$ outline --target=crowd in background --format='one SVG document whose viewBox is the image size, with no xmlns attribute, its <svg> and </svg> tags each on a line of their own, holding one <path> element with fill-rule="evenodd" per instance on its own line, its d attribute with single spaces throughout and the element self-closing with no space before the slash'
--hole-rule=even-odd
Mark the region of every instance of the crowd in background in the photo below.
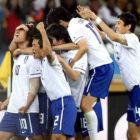
<svg viewBox="0 0 140 140">
<path fill-rule="evenodd" d="M 38 22 L 43 21 L 45 22 L 46 17 L 50 9 L 56 6 L 62 6 L 66 8 L 74 17 L 78 16 L 76 12 L 76 6 L 80 4 L 81 5 L 87 8 L 89 8 L 93 11 L 108 25 L 113 28 L 116 22 L 117 16 L 122 12 L 129 11 L 133 13 L 136 17 L 138 21 L 138 25 L 136 29 L 136 33 L 140 38 L 140 1 L 138 0 L 27 0 L 0 0 L 0 54 L 5 53 L 5 51 L 7 51 L 10 41 L 11 42 L 16 27 L 22 23 L 27 23 L 33 21 Z"/>
<path fill-rule="evenodd" d="M 9 43 L 11 42 L 16 27 L 22 23 L 37 22 L 43 21 L 45 22 L 46 17 L 50 9 L 57 6 L 63 6 L 75 17 L 79 15 L 76 13 L 76 9 L 77 5 L 81 5 L 92 10 L 96 14 L 108 25 L 109 25 L 113 30 L 115 25 L 117 18 L 118 15 L 123 12 L 129 11 L 135 15 L 137 19 L 137 25 L 135 33 L 140 39 L 140 0 L 27 0 L 0 0 L 0 66 L 5 53 L 8 49 Z"/>
</svg>

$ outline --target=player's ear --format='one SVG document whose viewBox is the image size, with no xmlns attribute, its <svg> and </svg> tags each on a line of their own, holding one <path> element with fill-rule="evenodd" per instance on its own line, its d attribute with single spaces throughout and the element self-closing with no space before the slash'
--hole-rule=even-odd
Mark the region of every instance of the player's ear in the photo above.
<svg viewBox="0 0 140 140">
<path fill-rule="evenodd" d="M 61 20 L 59 20 L 59 24 L 62 25 L 63 21 Z"/>
</svg>

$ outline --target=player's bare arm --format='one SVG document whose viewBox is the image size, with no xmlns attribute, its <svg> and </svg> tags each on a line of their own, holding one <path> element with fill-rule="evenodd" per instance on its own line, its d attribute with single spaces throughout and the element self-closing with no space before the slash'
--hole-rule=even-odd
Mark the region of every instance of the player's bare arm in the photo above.
<svg viewBox="0 0 140 140">
<path fill-rule="evenodd" d="M 20 108 L 19 111 L 20 114 L 25 114 L 28 109 L 34 100 L 37 94 L 39 88 L 40 82 L 40 78 L 38 77 L 34 78 L 31 78 L 30 81 L 30 91 L 28 96 L 26 105 Z"/>
<path fill-rule="evenodd" d="M 49 62 L 52 63 L 53 63 L 54 59 L 55 61 L 55 56 L 53 55 L 50 42 L 47 35 L 46 31 L 44 27 L 44 23 L 42 22 L 38 23 L 38 25 L 36 27 L 39 31 L 41 34 L 43 42 L 43 47 L 44 55 L 47 56 Z"/>
<path fill-rule="evenodd" d="M 88 51 L 88 47 L 86 42 L 85 39 L 81 39 L 77 44 L 79 48 L 79 49 L 73 60 L 70 62 L 70 66 L 72 67 L 76 61 L 77 61 Z"/>
<path fill-rule="evenodd" d="M 69 78 L 73 81 L 77 81 L 80 75 L 80 72 L 72 69 L 63 58 L 58 55 L 57 56 L 57 57 L 59 61 L 62 65 L 65 71 Z"/>
<path fill-rule="evenodd" d="M 53 51 L 58 50 L 76 50 L 80 48 L 75 44 L 73 43 L 67 43 L 65 44 L 54 46 L 52 46 L 52 50 L 55 50 Z"/>
<path fill-rule="evenodd" d="M 112 41 L 119 42 L 119 43 L 127 45 L 127 42 L 125 38 L 121 35 L 117 33 L 116 33 L 102 21 L 94 12 L 90 11 L 90 19 L 94 20 L 100 27 L 107 35 Z"/>
</svg>

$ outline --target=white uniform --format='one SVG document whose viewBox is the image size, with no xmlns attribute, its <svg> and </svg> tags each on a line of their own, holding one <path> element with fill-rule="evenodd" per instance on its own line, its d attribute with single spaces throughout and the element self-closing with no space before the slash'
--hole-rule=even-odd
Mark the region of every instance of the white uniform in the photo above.
<svg viewBox="0 0 140 140">
<path fill-rule="evenodd" d="M 92 26 L 92 24 L 85 20 L 80 18 L 72 18 L 69 23 L 68 31 L 71 38 L 74 43 L 77 44 L 81 39 L 85 39 L 87 44 L 89 48 L 88 52 L 87 53 L 88 58 L 88 62 L 90 66 L 90 70 L 103 65 L 112 63 L 112 59 L 110 58 L 109 54 L 106 49 L 99 34 L 96 29 Z"/>
<path fill-rule="evenodd" d="M 34 56 L 28 55 L 20 55 L 17 60 L 14 60 L 13 71 L 12 89 L 12 91 L 11 95 L 10 100 L 7 111 L 11 113 L 18 113 L 18 109 L 26 105 L 28 96 L 29 95 L 30 83 L 30 78 L 39 77 L 41 76 L 40 71 L 40 60 L 37 60 L 32 57 Z M 27 113 L 38 113 L 39 111 L 38 97 L 36 96 L 35 100 L 33 102 L 27 111 Z"/>
<path fill-rule="evenodd" d="M 77 70 L 77 71 L 81 72 L 81 74 L 78 80 L 74 82 L 69 78 L 68 79 L 70 86 L 72 94 L 73 97 L 76 103 L 77 107 L 81 107 L 80 106 L 81 99 L 84 91 L 84 89 L 87 83 L 88 79 L 88 67 L 87 58 L 87 54 L 86 54 L 74 64 L 73 69 L 73 70 Z M 74 57 L 76 55 L 77 51 L 74 50 L 74 51 L 63 52 L 61 55 L 62 59 L 63 57 L 67 63 L 71 63 L 70 62 Z"/>
<path fill-rule="evenodd" d="M 115 59 L 117 62 L 119 66 L 122 78 L 122 80 L 124 84 L 128 91 L 131 91 L 134 86 L 136 85 L 140 85 L 140 43 L 138 38 L 135 34 L 131 33 L 132 34 L 125 34 L 121 35 L 124 36 L 127 41 L 127 44 L 129 45 L 123 45 L 119 43 L 114 42 L 110 40 L 113 44 L 114 48 L 114 53 Z"/>
<path fill-rule="evenodd" d="M 55 59 L 53 63 L 51 64 L 49 63 L 47 58 L 45 58 L 40 62 L 42 62 L 42 66 L 41 79 L 43 85 L 47 93 L 47 94 L 51 101 L 66 96 L 70 96 L 71 94 L 70 86 L 69 85 L 67 81 L 66 80 L 63 70 L 62 66 L 58 60 L 56 56 L 55 55 Z"/>
</svg>

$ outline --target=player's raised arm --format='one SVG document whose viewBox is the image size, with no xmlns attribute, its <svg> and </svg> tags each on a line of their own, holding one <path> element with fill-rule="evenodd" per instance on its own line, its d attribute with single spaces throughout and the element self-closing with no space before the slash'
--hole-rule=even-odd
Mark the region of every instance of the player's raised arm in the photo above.
<svg viewBox="0 0 140 140">
<path fill-rule="evenodd" d="M 107 40 L 105 33 L 99 30 L 97 26 L 96 28 L 96 25 L 93 23 L 91 17 L 90 19 L 92 12 L 90 9 L 87 9 L 82 6 L 78 5 L 77 8 L 76 12 L 84 19 L 88 20 L 96 29 L 100 35 L 103 40 Z"/>
<path fill-rule="evenodd" d="M 96 23 L 96 25 L 97 23 L 100 27 L 107 35 L 112 41 L 119 42 L 119 43 L 127 45 L 127 41 L 126 41 L 125 37 L 124 37 L 121 35 L 117 33 L 116 33 L 102 21 L 94 12 L 90 11 L 90 19 L 94 20 Z M 131 25 L 128 25 L 128 28 L 131 28 L 129 26 Z"/>
<path fill-rule="evenodd" d="M 52 53 L 51 45 L 47 35 L 46 31 L 44 27 L 44 23 L 42 22 L 40 22 L 36 27 L 39 31 L 42 37 L 43 45 L 43 49 L 44 53 L 47 57 L 49 62 L 52 63 L 55 59 L 55 57 Z"/>
</svg>

